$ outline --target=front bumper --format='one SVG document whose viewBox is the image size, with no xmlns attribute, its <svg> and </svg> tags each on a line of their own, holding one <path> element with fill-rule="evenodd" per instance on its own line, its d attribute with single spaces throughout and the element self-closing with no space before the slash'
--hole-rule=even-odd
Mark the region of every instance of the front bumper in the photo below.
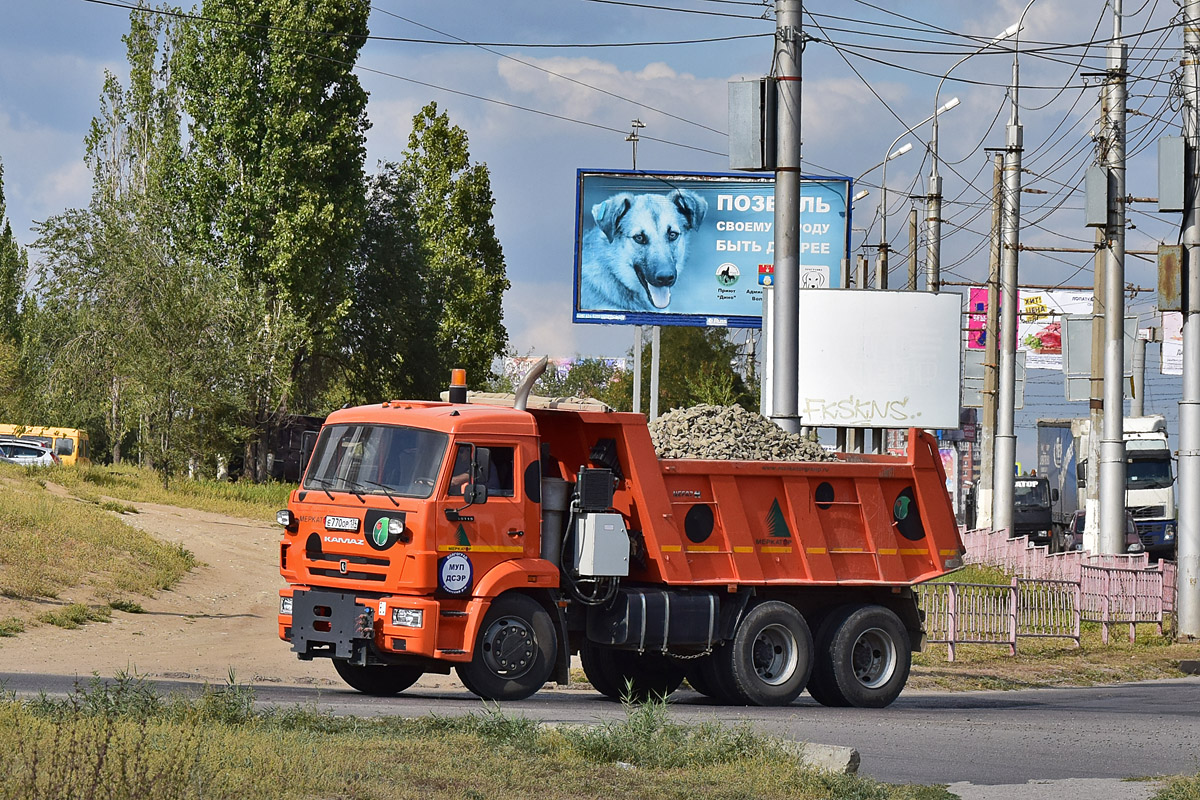
<svg viewBox="0 0 1200 800">
<path fill-rule="evenodd" d="M 467 661 L 471 655 L 460 648 L 437 651 L 438 631 L 442 610 L 438 601 L 429 598 L 404 596 L 362 597 L 354 594 L 319 589 L 287 588 L 281 591 L 281 612 L 278 616 L 279 638 L 291 643 L 293 651 L 303 660 L 321 657 L 343 659 L 363 663 L 368 650 L 383 655 L 440 657 Z M 291 599 L 291 614 L 281 613 L 285 598 Z M 455 616 L 466 616 L 465 612 L 446 612 Z M 393 624 L 394 619 L 408 624 Z"/>
</svg>

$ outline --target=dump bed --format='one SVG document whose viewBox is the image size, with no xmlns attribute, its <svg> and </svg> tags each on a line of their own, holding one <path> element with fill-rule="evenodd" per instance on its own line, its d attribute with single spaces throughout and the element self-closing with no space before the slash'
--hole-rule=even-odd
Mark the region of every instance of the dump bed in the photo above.
<svg viewBox="0 0 1200 800">
<path fill-rule="evenodd" d="M 643 416 L 631 414 L 533 411 L 542 439 L 547 475 L 557 466 L 566 480 L 573 480 L 580 464 L 610 465 L 619 475 L 613 506 L 624 515 L 634 543 L 630 579 L 681 585 L 908 585 L 937 577 L 959 562 L 961 544 L 935 439 L 920 429 L 910 429 L 907 456 L 841 455 L 833 462 L 763 462 L 657 459 Z"/>
</svg>

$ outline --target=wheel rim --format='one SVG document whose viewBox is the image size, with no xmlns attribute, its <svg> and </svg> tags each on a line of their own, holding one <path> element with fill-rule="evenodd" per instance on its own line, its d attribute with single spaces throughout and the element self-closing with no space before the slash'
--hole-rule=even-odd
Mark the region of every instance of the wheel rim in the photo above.
<svg viewBox="0 0 1200 800">
<path fill-rule="evenodd" d="M 765 685 L 778 686 L 788 681 L 796 671 L 799 658 L 799 649 L 795 636 L 787 627 L 777 624 L 765 626 L 758 634 L 753 644 L 753 662 L 756 674 Z"/>
<path fill-rule="evenodd" d="M 487 628 L 482 641 L 482 654 L 484 662 L 494 674 L 512 679 L 522 676 L 532 668 L 537 652 L 537 647 L 533 629 L 527 621 L 515 616 L 498 618 Z"/>
<path fill-rule="evenodd" d="M 854 675 L 865 688 L 876 689 L 886 684 L 896 671 L 898 660 L 895 644 L 891 636 L 879 628 L 872 628 L 862 632 L 855 642 L 852 655 Z"/>
</svg>

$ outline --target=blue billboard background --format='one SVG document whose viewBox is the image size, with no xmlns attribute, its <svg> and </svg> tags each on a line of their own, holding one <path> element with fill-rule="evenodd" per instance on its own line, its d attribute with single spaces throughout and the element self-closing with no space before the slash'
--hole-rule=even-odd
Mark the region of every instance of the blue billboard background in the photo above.
<svg viewBox="0 0 1200 800">
<path fill-rule="evenodd" d="M 763 287 L 773 282 L 774 178 L 733 175 L 580 170 L 578 174 L 573 321 L 581 323 L 761 327 Z M 840 287 L 842 263 L 848 252 L 850 180 L 843 177 L 804 177 L 801 189 L 799 265 L 802 288 Z"/>
</svg>

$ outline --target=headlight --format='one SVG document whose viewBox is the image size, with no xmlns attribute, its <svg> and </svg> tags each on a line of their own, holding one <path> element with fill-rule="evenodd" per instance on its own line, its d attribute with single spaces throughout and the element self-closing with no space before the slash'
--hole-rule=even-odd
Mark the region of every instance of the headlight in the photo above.
<svg viewBox="0 0 1200 800">
<path fill-rule="evenodd" d="M 290 528 L 293 524 L 294 518 L 289 509 L 277 511 L 276 520 L 278 524 L 286 528 Z"/>
<path fill-rule="evenodd" d="M 280 615 L 292 616 L 293 598 L 289 596 L 280 597 Z"/>
<path fill-rule="evenodd" d="M 1133 554 L 1139 553 L 1143 552 L 1144 547 L 1140 542 L 1129 544 L 1127 552 Z"/>
<path fill-rule="evenodd" d="M 391 621 L 393 626 L 412 628 L 421 628 L 423 625 L 423 610 L 416 609 L 394 608 L 392 610 Z"/>
<path fill-rule="evenodd" d="M 1174 539 L 1176 534 L 1176 526 L 1173 524 L 1167 524 L 1164 528 L 1164 541 L 1170 541 Z"/>
</svg>

